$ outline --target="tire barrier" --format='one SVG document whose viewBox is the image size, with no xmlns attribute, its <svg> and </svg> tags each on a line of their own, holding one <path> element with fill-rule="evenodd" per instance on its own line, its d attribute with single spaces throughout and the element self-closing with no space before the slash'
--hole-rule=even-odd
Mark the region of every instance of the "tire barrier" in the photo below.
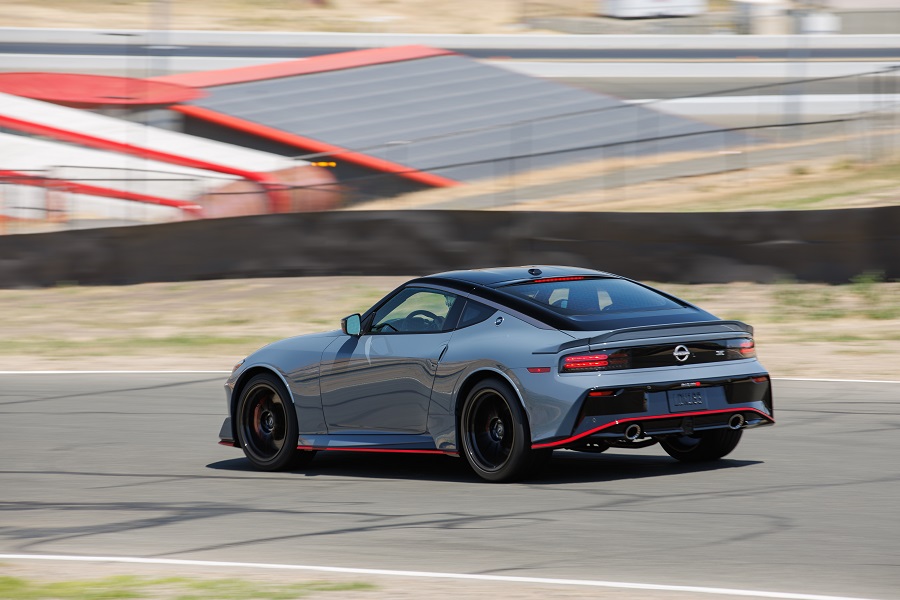
<svg viewBox="0 0 900 600">
<path fill-rule="evenodd" d="M 330 275 L 416 275 L 456 269 L 525 264 L 565 264 L 606 270 L 637 279 L 673 283 L 771 282 L 786 280 L 839 284 L 863 273 L 877 272 L 889 279 L 900 279 L 900 206 L 820 211 L 699 213 L 592 213 L 471 211 L 339 211 L 226 218 L 153 225 L 0 236 L 0 288 L 34 287 L 73 283 L 92 285 L 235 278 Z"/>
</svg>

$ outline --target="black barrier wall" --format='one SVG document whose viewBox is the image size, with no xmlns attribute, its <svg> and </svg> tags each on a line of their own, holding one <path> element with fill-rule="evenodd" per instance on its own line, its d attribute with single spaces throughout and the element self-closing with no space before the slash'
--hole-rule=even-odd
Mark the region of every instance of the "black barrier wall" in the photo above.
<svg viewBox="0 0 900 600">
<path fill-rule="evenodd" d="M 233 278 L 327 275 L 417 275 L 455 269 L 524 264 L 565 264 L 606 270 L 637 279 L 676 283 L 769 282 L 785 279 L 841 284 L 864 272 L 880 272 L 890 279 L 900 279 L 900 207 L 822 211 L 701 213 L 595 213 L 467 211 L 354 211 L 272 215 L 42 234 L 0 236 L 0 288 L 50 286 L 65 282 L 90 285 Z"/>
</svg>

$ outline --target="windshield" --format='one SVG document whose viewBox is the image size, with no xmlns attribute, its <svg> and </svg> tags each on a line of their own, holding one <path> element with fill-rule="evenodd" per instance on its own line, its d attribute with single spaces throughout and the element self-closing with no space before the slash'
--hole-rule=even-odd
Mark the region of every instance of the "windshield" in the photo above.
<svg viewBox="0 0 900 600">
<path fill-rule="evenodd" d="M 629 313 L 683 308 L 683 306 L 669 298 L 654 291 L 627 280 L 610 278 L 555 278 L 505 286 L 502 291 L 541 305 L 563 316 L 576 318 L 582 316 L 603 316 L 618 313 Z"/>
</svg>

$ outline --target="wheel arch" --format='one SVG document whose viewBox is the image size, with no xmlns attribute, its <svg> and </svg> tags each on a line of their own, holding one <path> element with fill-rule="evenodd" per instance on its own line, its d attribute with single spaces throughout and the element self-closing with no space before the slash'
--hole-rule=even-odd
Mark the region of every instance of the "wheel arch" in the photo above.
<svg viewBox="0 0 900 600">
<path fill-rule="evenodd" d="M 530 416 L 518 385 L 507 373 L 495 368 L 485 367 L 472 372 L 465 377 L 460 385 L 454 399 L 454 418 L 456 433 L 456 448 L 461 448 L 460 430 L 461 426 L 460 421 L 463 406 L 468 395 L 475 386 L 486 379 L 498 378 L 506 382 L 512 389 L 526 417 L 526 425 L 530 434 L 531 429 Z"/>
<path fill-rule="evenodd" d="M 232 439 L 237 440 L 237 426 L 236 409 L 242 393 L 247 383 L 255 376 L 261 374 L 270 374 L 274 375 L 281 381 L 288 393 L 288 400 L 294 405 L 293 395 L 287 381 L 281 372 L 277 369 L 269 365 L 259 364 L 246 369 L 238 378 L 235 382 L 231 397 L 231 402 L 230 411 L 231 419 Z"/>
</svg>

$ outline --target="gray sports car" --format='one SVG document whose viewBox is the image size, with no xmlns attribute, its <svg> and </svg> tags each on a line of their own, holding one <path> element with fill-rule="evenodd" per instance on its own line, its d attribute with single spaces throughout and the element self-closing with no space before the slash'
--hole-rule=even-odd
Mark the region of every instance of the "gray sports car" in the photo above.
<svg viewBox="0 0 900 600">
<path fill-rule="evenodd" d="M 722 320 L 687 302 L 627 278 L 582 268 L 539 266 L 447 272 L 408 281 L 365 312 L 343 318 L 340 330 L 285 339 L 260 349 L 239 363 L 226 384 L 228 416 L 220 431 L 221 444 L 242 448 L 249 461 L 260 470 L 299 468 L 320 451 L 406 452 L 463 455 L 477 475 L 491 481 L 520 480 L 557 448 L 598 453 L 610 448 L 641 448 L 658 442 L 670 456 L 685 462 L 720 459 L 736 447 L 745 429 L 774 423 L 770 378 L 757 359 L 750 325 Z"/>
</svg>

